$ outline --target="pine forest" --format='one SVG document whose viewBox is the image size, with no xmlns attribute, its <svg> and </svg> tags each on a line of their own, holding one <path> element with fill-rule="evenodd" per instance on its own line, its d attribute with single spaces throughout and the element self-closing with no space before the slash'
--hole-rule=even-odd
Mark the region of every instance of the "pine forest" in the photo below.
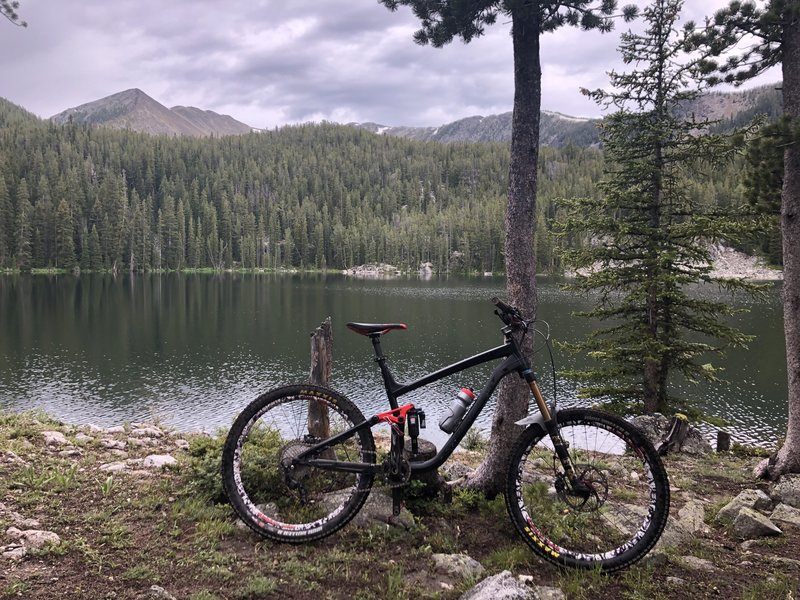
<svg viewBox="0 0 800 600">
<path fill-rule="evenodd" d="M 173 138 L 44 121 L 5 100 L 0 100 L 0 270 L 65 269 L 129 271 L 207 269 L 343 269 L 366 263 L 384 262 L 412 271 L 429 261 L 438 272 L 503 272 L 503 222 L 508 180 L 508 144 L 420 142 L 373 134 L 360 129 L 328 123 L 285 127 L 273 131 L 218 138 Z M 559 217 L 558 198 L 596 196 L 604 159 L 601 149 L 569 146 L 560 149 L 543 147 L 540 155 L 539 212 L 535 240 L 539 273 L 559 272 L 561 267 L 551 230 Z M 687 182 L 691 194 L 710 204 L 725 206 L 742 202 L 741 167 L 735 166 L 708 174 L 707 180 Z M 574 239 L 565 242 L 575 245 L 586 241 Z"/>
</svg>

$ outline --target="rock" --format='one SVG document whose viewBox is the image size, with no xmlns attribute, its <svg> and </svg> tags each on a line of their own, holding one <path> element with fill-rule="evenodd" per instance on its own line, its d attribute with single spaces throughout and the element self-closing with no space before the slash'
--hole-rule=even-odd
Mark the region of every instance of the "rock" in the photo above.
<svg viewBox="0 0 800 600">
<path fill-rule="evenodd" d="M 99 470 L 103 472 L 112 473 L 124 471 L 126 468 L 126 464 L 122 462 L 116 462 L 112 463 L 107 463 L 100 466 Z"/>
<path fill-rule="evenodd" d="M 682 556 L 681 560 L 687 567 L 693 570 L 698 571 L 715 572 L 721 570 L 714 565 L 711 561 L 693 556 Z"/>
<path fill-rule="evenodd" d="M 705 514 L 705 510 L 703 504 L 697 500 L 691 499 L 678 511 L 678 521 L 688 530 L 694 533 L 705 529 L 705 524 L 704 520 Z"/>
<path fill-rule="evenodd" d="M 163 600 L 176 600 L 176 598 L 165 590 L 166 589 L 156 585 L 152 585 L 150 589 L 149 597 L 151 598 Z"/>
<path fill-rule="evenodd" d="M 351 522 L 350 526 L 365 528 L 375 524 L 385 524 L 410 529 L 414 524 L 414 517 L 404 506 L 397 518 L 392 515 L 393 503 L 390 494 L 383 491 L 373 489 L 365 503 Z M 333 510 L 342 504 L 344 500 L 343 494 L 350 494 L 349 490 L 345 491 L 336 491 L 326 494 L 324 500 L 328 505 L 329 510 Z"/>
<path fill-rule="evenodd" d="M 126 447 L 126 442 L 121 440 L 117 440 L 109 438 L 104 438 L 99 441 L 101 446 L 107 449 L 111 449 L 124 450 Z"/>
<path fill-rule="evenodd" d="M 90 432 L 96 434 L 103 433 L 105 430 L 102 428 L 90 423 L 85 425 L 84 428 Z"/>
<path fill-rule="evenodd" d="M 63 450 L 58 453 L 59 456 L 63 458 L 70 458 L 79 457 L 83 455 L 83 453 L 80 449 L 74 448 L 73 449 Z"/>
<path fill-rule="evenodd" d="M 0 452 L 0 462 L 4 463 L 25 465 L 27 463 L 15 453 L 9 450 L 4 451 Z"/>
<path fill-rule="evenodd" d="M 167 467 L 168 466 L 172 466 L 177 464 L 177 460 L 170 455 L 157 455 L 148 455 L 144 460 L 142 464 L 143 468 L 150 468 L 154 469 Z"/>
<path fill-rule="evenodd" d="M 105 433 L 110 435 L 119 434 L 124 434 L 125 432 L 125 428 L 121 426 L 113 426 L 115 427 L 106 428 Z"/>
<path fill-rule="evenodd" d="M 484 568 L 479 562 L 464 554 L 448 554 L 436 553 L 431 556 L 434 563 L 434 568 L 438 571 L 459 579 L 472 578 L 477 578 L 484 572 Z"/>
<path fill-rule="evenodd" d="M 139 427 L 141 428 L 132 429 L 130 433 L 131 436 L 136 437 L 160 438 L 164 436 L 163 431 L 155 427 Z"/>
<path fill-rule="evenodd" d="M 765 510 L 770 508 L 772 503 L 769 497 L 763 491 L 754 489 L 746 489 L 741 492 L 719 511 L 715 520 L 729 519 L 734 520 L 741 509 L 746 507 L 755 510 Z"/>
<path fill-rule="evenodd" d="M 75 435 L 75 440 L 79 445 L 83 445 L 92 442 L 95 438 L 82 432 L 80 432 Z"/>
<path fill-rule="evenodd" d="M 766 517 L 760 513 L 750 508 L 744 507 L 743 506 L 734 520 L 734 531 L 737 536 L 742 539 L 751 539 L 759 537 L 781 535 L 782 531 Z"/>
<path fill-rule="evenodd" d="M 666 548 L 675 547 L 679 546 L 694 538 L 694 532 L 683 523 L 671 516 L 669 516 L 664 530 L 655 547 L 655 550 L 662 550 Z"/>
<path fill-rule="evenodd" d="M 796 568 L 800 566 L 800 560 L 798 560 L 786 557 L 772 555 L 770 554 L 763 554 L 763 558 L 771 562 Z"/>
<path fill-rule="evenodd" d="M 19 540 L 22 534 L 22 530 L 12 526 L 6 530 L 6 536 L 13 540 Z"/>
<path fill-rule="evenodd" d="M 496 575 L 487 578 L 461 596 L 459 600 L 535 600 L 536 596 L 535 592 L 514 578 L 510 572 L 506 570 Z"/>
<path fill-rule="evenodd" d="M 184 439 L 176 439 L 174 442 L 175 447 L 182 450 L 187 450 L 191 447 L 188 441 Z"/>
<path fill-rule="evenodd" d="M 771 494 L 773 498 L 777 501 L 795 508 L 800 508 L 800 474 L 788 474 L 781 476 L 780 481 L 773 486 Z"/>
<path fill-rule="evenodd" d="M 465 477 L 469 478 L 474 472 L 475 470 L 461 463 L 454 461 L 447 461 L 440 469 L 443 475 L 450 481 L 458 480 Z"/>
<path fill-rule="evenodd" d="M 535 591 L 536 597 L 540 600 L 565 600 L 566 596 L 561 589 L 556 587 L 540 586 L 535 586 Z"/>
<path fill-rule="evenodd" d="M 44 438 L 46 446 L 57 446 L 70 445 L 67 439 L 63 433 L 56 431 L 43 431 L 42 435 Z"/>
<path fill-rule="evenodd" d="M 22 531 L 18 538 L 21 542 L 26 551 L 33 549 L 34 550 L 43 548 L 48 545 L 55 546 L 61 543 L 60 537 L 54 532 L 39 530 L 25 530 L 27 531 Z"/>
<path fill-rule="evenodd" d="M 2 555 L 2 558 L 6 560 L 13 561 L 21 560 L 25 556 L 26 552 L 24 547 L 16 544 L 9 545 L 0 547 L 0 555 Z"/>
<path fill-rule="evenodd" d="M 679 577 L 670 576 L 666 578 L 666 583 L 674 587 L 681 587 L 687 583 L 686 580 Z"/>
<path fill-rule="evenodd" d="M 770 516 L 770 521 L 779 521 L 796 525 L 800 525 L 800 509 L 781 503 L 775 507 L 775 509 Z"/>
<path fill-rule="evenodd" d="M 653 549 L 642 560 L 642 564 L 651 567 L 651 566 L 657 568 L 666 566 L 669 562 L 669 555 L 665 552 L 659 549 Z"/>
<path fill-rule="evenodd" d="M 669 432 L 670 419 L 659 413 L 654 413 L 649 415 L 641 415 L 632 419 L 632 424 L 642 431 L 647 438 L 657 447 Z M 696 455 L 705 455 L 713 452 L 713 448 L 710 443 L 706 440 L 697 428 L 690 426 L 689 431 L 686 438 L 681 446 L 680 451 L 686 453 Z"/>
</svg>

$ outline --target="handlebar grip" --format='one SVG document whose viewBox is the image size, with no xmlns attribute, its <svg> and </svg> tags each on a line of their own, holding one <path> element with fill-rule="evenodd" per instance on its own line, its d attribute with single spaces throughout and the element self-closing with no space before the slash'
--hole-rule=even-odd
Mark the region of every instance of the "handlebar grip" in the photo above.
<svg viewBox="0 0 800 600">
<path fill-rule="evenodd" d="M 496 307 L 504 314 L 513 314 L 517 312 L 513 307 L 507 304 L 495 296 L 491 300 Z"/>
</svg>

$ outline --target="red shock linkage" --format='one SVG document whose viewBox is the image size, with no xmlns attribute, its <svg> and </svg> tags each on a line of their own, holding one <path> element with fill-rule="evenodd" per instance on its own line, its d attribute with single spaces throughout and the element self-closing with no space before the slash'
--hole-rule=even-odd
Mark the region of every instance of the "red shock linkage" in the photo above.
<svg viewBox="0 0 800 600">
<path fill-rule="evenodd" d="M 392 428 L 401 436 L 402 432 L 398 426 L 405 423 L 408 412 L 414 408 L 413 402 L 405 405 L 376 415 L 379 421 L 389 423 Z"/>
</svg>

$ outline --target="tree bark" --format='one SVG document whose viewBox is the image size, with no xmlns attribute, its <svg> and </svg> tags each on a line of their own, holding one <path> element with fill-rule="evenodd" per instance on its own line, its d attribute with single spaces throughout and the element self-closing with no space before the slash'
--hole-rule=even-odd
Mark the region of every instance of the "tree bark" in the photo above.
<svg viewBox="0 0 800 600">
<path fill-rule="evenodd" d="M 800 141 L 795 136 L 784 152 L 784 173 L 782 194 L 781 223 L 783 238 L 784 281 L 783 286 L 783 303 L 788 379 L 788 421 L 786 438 L 777 455 L 775 462 L 769 468 L 769 478 L 774 479 L 787 472 L 800 473 L 800 146 Z M 782 45 L 783 97 L 784 113 L 789 116 L 792 131 L 797 131 L 800 120 L 800 24 L 796 18 L 794 23 L 784 24 Z"/>
<path fill-rule="evenodd" d="M 534 236 L 536 221 L 536 203 L 541 93 L 541 75 L 539 39 L 540 27 L 538 3 L 521 1 L 512 12 L 512 30 L 515 84 L 508 203 L 505 221 L 505 256 L 508 302 L 519 309 L 525 317 L 534 318 L 536 309 L 535 258 Z M 482 490 L 489 496 L 494 496 L 503 489 L 508 459 L 521 428 L 514 423 L 526 415 L 530 392 L 525 382 L 511 375 L 501 382 L 486 457 L 467 484 L 470 488 Z M 524 351 L 528 357 L 532 354 L 531 336 L 527 336 Z"/>
</svg>

